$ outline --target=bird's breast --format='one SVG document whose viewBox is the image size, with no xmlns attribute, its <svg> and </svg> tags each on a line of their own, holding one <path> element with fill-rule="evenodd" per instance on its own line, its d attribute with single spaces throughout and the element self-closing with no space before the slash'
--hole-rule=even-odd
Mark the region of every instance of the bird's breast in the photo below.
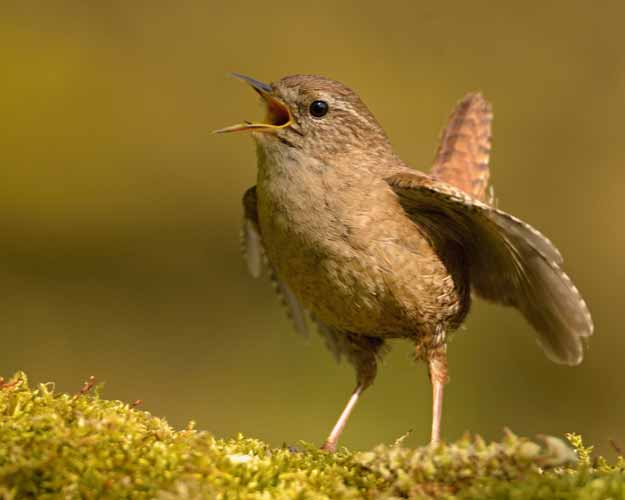
<svg viewBox="0 0 625 500">
<path fill-rule="evenodd" d="M 347 176 L 329 168 L 307 168 L 294 164 L 287 173 L 260 169 L 257 188 L 260 229 L 268 257 L 281 279 L 286 282 L 305 307 L 325 323 L 337 329 L 359 333 L 383 336 L 416 336 L 457 313 L 459 301 L 454 282 L 425 237 L 404 214 L 395 196 L 384 180 L 363 174 Z"/>
</svg>

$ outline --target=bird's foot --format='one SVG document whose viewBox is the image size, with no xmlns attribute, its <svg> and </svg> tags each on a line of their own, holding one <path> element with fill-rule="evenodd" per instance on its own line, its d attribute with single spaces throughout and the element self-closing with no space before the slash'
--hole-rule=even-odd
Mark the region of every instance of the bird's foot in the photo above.
<svg viewBox="0 0 625 500">
<path fill-rule="evenodd" d="M 320 450 L 325 451 L 331 453 L 335 453 L 337 448 L 337 442 L 329 439 L 324 442 L 324 443 L 320 448 Z"/>
</svg>

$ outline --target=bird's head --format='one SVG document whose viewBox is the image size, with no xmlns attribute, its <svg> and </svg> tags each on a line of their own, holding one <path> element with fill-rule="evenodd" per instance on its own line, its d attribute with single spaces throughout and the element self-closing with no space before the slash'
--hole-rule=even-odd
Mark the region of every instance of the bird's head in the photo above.
<svg viewBox="0 0 625 500">
<path fill-rule="evenodd" d="M 351 155 L 359 155 L 365 152 L 369 154 L 393 152 L 385 133 L 372 114 L 354 91 L 341 83 L 320 76 L 310 75 L 297 75 L 289 76 L 269 85 L 246 76 L 235 74 L 234 76 L 246 82 L 261 96 L 266 108 L 266 116 L 262 122 L 246 122 L 216 130 L 215 133 L 250 131 L 260 146 L 266 148 L 294 148 L 306 155 L 330 164 L 338 158 Z"/>
</svg>

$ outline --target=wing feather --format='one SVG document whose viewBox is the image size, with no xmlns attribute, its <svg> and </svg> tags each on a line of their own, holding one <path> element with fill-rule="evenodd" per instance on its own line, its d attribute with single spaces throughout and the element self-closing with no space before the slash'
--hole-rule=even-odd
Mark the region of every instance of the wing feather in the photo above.
<svg viewBox="0 0 625 500">
<path fill-rule="evenodd" d="M 550 359 L 561 363 L 573 365 L 580 363 L 583 356 L 582 338 L 590 336 L 593 331 L 593 323 L 586 304 L 568 276 L 561 270 L 562 257 L 552 243 L 533 227 L 510 215 L 473 198 L 460 189 L 419 173 L 405 172 L 389 177 L 387 181 L 397 195 L 408 216 L 427 232 L 436 236 L 435 241 L 458 246 L 465 255 L 472 286 L 479 296 L 495 302 L 517 307 L 539 334 L 539 342 Z"/>
<path fill-rule="evenodd" d="M 269 261 L 263 246 L 258 219 L 256 189 L 254 185 L 245 192 L 243 199 L 244 216 L 241 239 L 243 252 L 251 275 L 256 278 L 262 276 L 263 268 L 267 271 L 277 294 L 297 332 L 304 336 L 308 336 L 308 328 L 306 322 L 306 312 L 286 283 L 281 280 Z"/>
</svg>

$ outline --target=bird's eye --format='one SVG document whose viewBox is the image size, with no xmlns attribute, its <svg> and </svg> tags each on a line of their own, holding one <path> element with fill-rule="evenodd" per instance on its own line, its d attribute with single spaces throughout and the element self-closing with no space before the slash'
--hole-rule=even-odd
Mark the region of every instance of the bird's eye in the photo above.
<svg viewBox="0 0 625 500">
<path fill-rule="evenodd" d="M 329 110 L 329 106 L 327 102 L 320 100 L 315 100 L 310 104 L 309 111 L 313 117 L 320 118 L 326 115 Z"/>
</svg>

